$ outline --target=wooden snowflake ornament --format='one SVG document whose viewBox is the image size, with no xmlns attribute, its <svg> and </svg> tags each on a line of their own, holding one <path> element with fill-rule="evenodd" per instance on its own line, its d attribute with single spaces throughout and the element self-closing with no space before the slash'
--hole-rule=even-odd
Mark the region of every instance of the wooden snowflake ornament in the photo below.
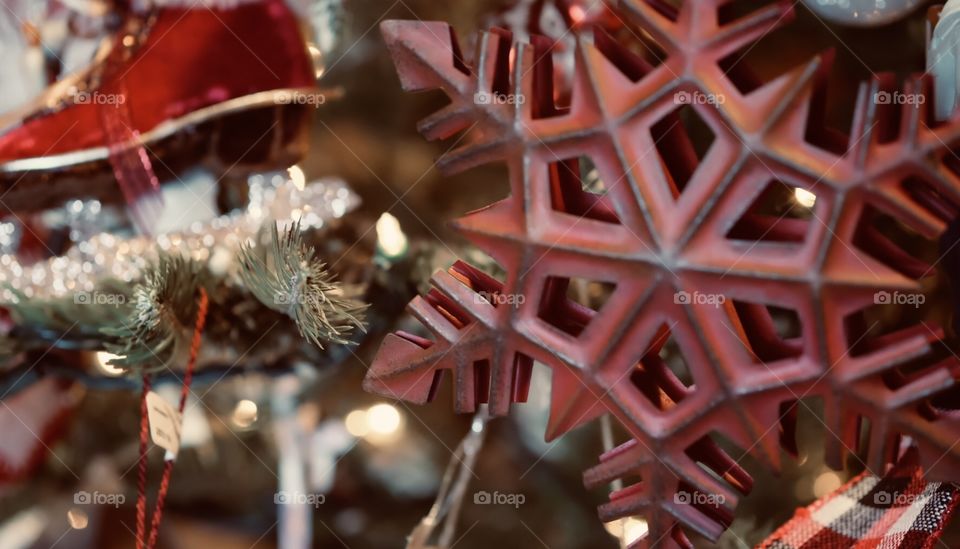
<svg viewBox="0 0 960 549">
<path fill-rule="evenodd" d="M 645 30 L 665 56 L 654 64 L 602 33 L 579 41 L 572 87 L 556 94 L 548 42 L 514 43 L 503 29 L 481 35 L 472 63 L 465 60 L 449 25 L 389 20 L 381 26 L 406 90 L 442 89 L 452 103 L 419 125 L 429 140 L 459 136 L 463 144 L 440 160 L 441 168 L 452 173 L 490 162 L 505 162 L 510 172 L 511 196 L 457 221 L 455 227 L 502 265 L 508 275 L 500 282 L 461 262 L 433 277 L 434 290 L 409 305 L 433 339 L 402 333 L 387 336 L 364 384 L 371 392 L 420 403 L 431 400 L 445 371 L 453 376 L 456 411 L 470 412 L 483 402 L 497 415 L 526 398 L 533 360 L 551 367 L 553 378 L 548 440 L 610 412 L 634 437 L 584 474 L 588 487 L 627 478 L 640 480 L 612 494 L 599 513 L 604 522 L 633 514 L 646 516 L 651 531 L 636 547 L 690 546 L 685 530 L 716 539 L 730 522 L 739 496 L 750 491 L 752 479 L 717 442 L 718 435 L 777 470 L 781 449 L 795 451 L 794 430 L 797 409 L 822 399 L 829 460 L 837 466 L 867 439 L 868 466 L 877 473 L 909 442 L 918 446 L 928 473 L 939 479 L 960 479 L 960 430 L 954 394 L 960 362 L 944 343 L 944 331 L 923 317 L 921 283 L 935 274 L 935 258 L 921 257 L 894 232 L 934 241 L 960 209 L 960 161 L 950 148 L 960 144 L 960 118 L 934 123 L 924 81 L 911 81 L 901 90 L 885 77 L 861 86 L 848 135 L 823 125 L 825 59 L 817 60 L 763 84 L 730 60 L 790 17 L 789 1 L 736 17 L 722 0 L 687 1 L 677 10 L 657 0 L 624 0 L 620 6 L 628 24 Z M 601 306 L 587 306 L 572 291 L 592 283 L 612 288 Z M 568 106 L 553 100 L 570 95 Z"/>
</svg>

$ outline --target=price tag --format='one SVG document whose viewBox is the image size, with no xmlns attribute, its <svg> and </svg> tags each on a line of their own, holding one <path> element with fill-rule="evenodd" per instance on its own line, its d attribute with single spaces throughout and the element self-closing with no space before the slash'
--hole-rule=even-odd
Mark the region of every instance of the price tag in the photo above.
<svg viewBox="0 0 960 549">
<path fill-rule="evenodd" d="M 179 413 L 165 399 L 151 390 L 146 397 L 151 438 L 155 444 L 167 450 L 165 459 L 172 460 L 176 457 L 180 444 L 182 419 Z"/>
</svg>

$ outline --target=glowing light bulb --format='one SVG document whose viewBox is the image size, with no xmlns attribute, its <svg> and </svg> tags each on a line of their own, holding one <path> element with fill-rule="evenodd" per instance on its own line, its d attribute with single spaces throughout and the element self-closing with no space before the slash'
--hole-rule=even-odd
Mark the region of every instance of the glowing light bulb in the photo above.
<svg viewBox="0 0 960 549">
<path fill-rule="evenodd" d="M 239 401 L 235 407 L 231 417 L 232 422 L 239 427 L 246 428 L 252 425 L 257 420 L 258 414 L 258 408 L 255 402 L 245 399 Z"/>
<path fill-rule="evenodd" d="M 306 178 L 304 173 L 300 167 L 295 165 L 288 168 L 288 174 L 291 180 L 297 189 L 301 191 L 305 189 L 306 182 Z"/>
<path fill-rule="evenodd" d="M 378 248 L 388 257 L 397 257 L 403 255 L 407 249 L 408 241 L 401 228 L 398 219 L 394 216 L 388 213 L 383 213 L 378 220 L 376 224 L 376 228 L 378 237 Z"/>
<path fill-rule="evenodd" d="M 569 9 L 569 15 L 574 24 L 577 24 L 581 22 L 586 18 L 586 14 L 582 7 L 575 5 Z"/>
<path fill-rule="evenodd" d="M 627 544 L 631 544 L 647 535 L 649 529 L 646 520 L 640 518 L 630 517 L 625 519 L 624 520 L 623 531 L 624 533 L 623 538 Z"/>
<path fill-rule="evenodd" d="M 104 374 L 113 377 L 123 375 L 124 370 L 109 364 L 110 361 L 121 357 L 120 356 L 104 351 L 98 351 L 95 356 L 97 365 Z"/>
<path fill-rule="evenodd" d="M 619 540 L 625 545 L 629 545 L 646 536 L 649 530 L 647 521 L 642 518 L 628 517 L 623 519 L 604 524 L 605 529 L 614 537 Z"/>
<path fill-rule="evenodd" d="M 347 415 L 344 421 L 346 430 L 352 435 L 356 437 L 364 437 L 368 435 L 369 429 L 366 410 L 354 410 Z"/>
<path fill-rule="evenodd" d="M 370 432 L 380 435 L 391 435 L 395 433 L 399 430 L 401 422 L 401 417 L 399 412 L 393 405 L 383 403 L 372 406 L 367 412 L 367 422 Z"/>
<path fill-rule="evenodd" d="M 88 525 L 89 521 L 88 515 L 83 511 L 76 508 L 72 508 L 67 513 L 67 520 L 72 529 L 79 530 L 85 529 Z"/>
<path fill-rule="evenodd" d="M 823 473 L 816 478 L 813 489 L 815 497 L 819 498 L 833 492 L 843 484 L 842 479 L 839 474 L 831 471 Z"/>
<path fill-rule="evenodd" d="M 815 205 L 817 199 L 816 195 L 804 189 L 798 187 L 794 189 L 794 198 L 797 203 L 804 207 L 811 208 Z"/>
</svg>

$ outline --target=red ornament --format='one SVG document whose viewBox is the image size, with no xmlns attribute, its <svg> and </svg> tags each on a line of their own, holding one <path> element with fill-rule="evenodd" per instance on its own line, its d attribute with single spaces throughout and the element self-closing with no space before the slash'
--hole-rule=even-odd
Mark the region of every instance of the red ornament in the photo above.
<svg viewBox="0 0 960 549">
<path fill-rule="evenodd" d="M 77 403 L 77 396 L 72 389 L 72 383 L 63 382 L 50 378 L 44 378 L 19 393 L 3 399 L 3 405 L 0 409 L 0 428 L 4 434 L 0 447 L 0 485 L 16 482 L 28 477 L 44 462 L 51 449 L 66 431 L 69 419 Z"/>
<path fill-rule="evenodd" d="M 0 118 L 0 211 L 26 212 L 60 207 L 68 200 L 88 197 L 115 204 L 121 196 L 115 175 L 125 182 L 133 173 L 156 170 L 162 178 L 174 179 L 173 175 L 208 160 L 212 168 L 224 170 L 238 166 L 289 166 L 303 156 L 306 106 L 302 101 L 317 95 L 315 71 L 295 14 L 282 0 L 261 0 L 213 6 L 174 2 L 145 14 L 130 14 L 122 31 L 111 37 L 109 49 L 88 67 L 50 87 L 34 102 Z M 141 157 L 140 144 L 149 151 L 152 161 Z M 144 170 L 144 164 L 151 162 L 152 170 Z M 135 182 L 134 188 L 152 183 Z"/>
<path fill-rule="evenodd" d="M 921 319 L 877 335 L 876 309 L 894 308 L 898 318 L 915 318 L 921 281 L 935 268 L 885 236 L 886 227 L 898 223 L 933 241 L 960 210 L 960 162 L 950 149 L 960 141 L 960 116 L 937 125 L 921 79 L 896 92 L 887 78 L 862 85 L 849 136 L 827 129 L 821 121 L 827 60 L 815 60 L 764 85 L 727 61 L 791 17 L 790 2 L 780 2 L 737 18 L 724 10 L 725 0 L 686 1 L 678 11 L 657 0 L 627 0 L 624 16 L 654 38 L 666 56 L 655 67 L 601 32 L 579 42 L 570 105 L 554 103 L 552 63 L 544 41 L 514 45 L 506 30 L 482 34 L 474 62 L 468 65 L 446 23 L 390 21 L 381 26 L 406 90 L 444 89 L 452 103 L 418 126 L 427 139 L 445 139 L 465 131 L 460 146 L 438 162 L 450 174 L 489 162 L 504 162 L 510 170 L 511 196 L 455 222 L 458 229 L 507 270 L 506 280 L 497 281 L 462 263 L 433 277 L 434 291 L 412 302 L 409 309 L 433 335 L 433 341 L 403 333 L 387 336 L 364 385 L 378 394 L 421 403 L 431 399 L 445 370 L 453 372 L 456 411 L 469 412 L 485 401 L 493 414 L 506 414 L 511 403 L 525 400 L 532 360 L 547 364 L 553 372 L 552 406 L 547 435 L 551 439 L 605 413 L 612 413 L 634 437 L 584 474 L 588 487 L 639 477 L 599 509 L 604 522 L 637 513 L 647 518 L 651 532 L 635 546 L 690 546 L 681 525 L 715 540 L 731 520 L 739 494 L 749 491 L 752 479 L 715 441 L 718 434 L 777 470 L 781 448 L 794 451 L 793 429 L 800 398 L 820 397 L 824 403 L 830 463 L 837 466 L 868 436 L 870 470 L 881 473 L 907 440 L 919 446 L 922 464 L 935 479 L 960 478 L 960 423 L 943 394 L 955 387 L 960 362 L 943 344 L 943 330 Z M 616 285 L 602 306 L 595 311 L 566 295 L 573 278 Z M 595 165 L 603 191 L 583 175 Z M 660 357 L 671 338 L 678 351 Z M 688 373 L 671 364 L 682 354 Z M 798 203 L 784 212 L 774 211 L 795 198 Z"/>
</svg>

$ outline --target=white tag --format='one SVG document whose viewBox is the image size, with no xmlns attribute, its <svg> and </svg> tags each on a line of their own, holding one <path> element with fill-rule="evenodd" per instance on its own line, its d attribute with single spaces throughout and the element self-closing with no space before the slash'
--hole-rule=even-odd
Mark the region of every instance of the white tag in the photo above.
<svg viewBox="0 0 960 549">
<path fill-rule="evenodd" d="M 179 449 L 182 417 L 163 397 L 150 390 L 146 397 L 151 438 L 155 444 L 167 450 L 165 460 L 174 460 Z"/>
</svg>

